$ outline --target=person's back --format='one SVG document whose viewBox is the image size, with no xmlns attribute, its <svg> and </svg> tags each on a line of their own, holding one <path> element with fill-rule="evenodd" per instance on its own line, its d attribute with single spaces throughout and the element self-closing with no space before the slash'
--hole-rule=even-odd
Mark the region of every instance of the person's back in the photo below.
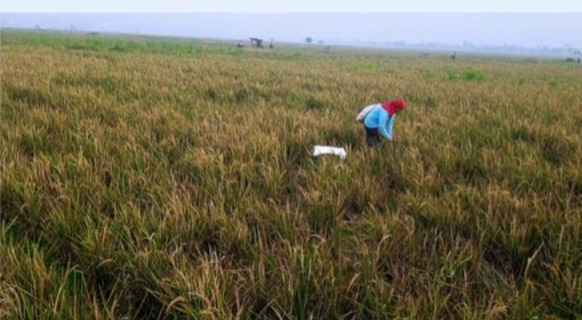
<svg viewBox="0 0 582 320">
<path fill-rule="evenodd" d="M 378 104 L 378 106 L 370 111 L 366 116 L 364 120 L 364 125 L 369 128 L 378 128 L 380 123 L 380 120 L 388 116 L 387 112 Z"/>
</svg>

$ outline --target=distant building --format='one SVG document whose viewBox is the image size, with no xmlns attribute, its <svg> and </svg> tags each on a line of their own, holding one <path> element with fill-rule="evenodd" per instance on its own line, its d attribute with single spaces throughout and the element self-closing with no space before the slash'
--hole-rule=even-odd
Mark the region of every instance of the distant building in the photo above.
<svg viewBox="0 0 582 320">
<path fill-rule="evenodd" d="M 262 44 L 263 40 L 258 38 L 252 38 L 252 37 L 250 38 L 251 42 L 251 47 L 261 48 L 263 47 Z"/>
</svg>

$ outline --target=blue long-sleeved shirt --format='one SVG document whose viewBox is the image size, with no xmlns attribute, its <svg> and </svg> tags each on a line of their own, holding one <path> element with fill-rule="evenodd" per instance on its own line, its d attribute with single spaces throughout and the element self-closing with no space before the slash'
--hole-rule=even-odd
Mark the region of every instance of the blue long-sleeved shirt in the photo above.
<svg viewBox="0 0 582 320">
<path fill-rule="evenodd" d="M 378 128 L 379 132 L 385 139 L 390 140 L 392 139 L 392 131 L 395 119 L 396 113 L 391 117 L 388 116 L 388 112 L 383 108 L 379 105 L 367 114 L 364 120 L 364 125 L 369 128 Z"/>
</svg>

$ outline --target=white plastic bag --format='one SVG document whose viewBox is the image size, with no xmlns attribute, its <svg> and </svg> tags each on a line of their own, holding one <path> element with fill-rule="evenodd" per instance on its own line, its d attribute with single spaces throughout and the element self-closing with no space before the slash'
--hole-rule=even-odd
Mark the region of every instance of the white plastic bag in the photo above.
<svg viewBox="0 0 582 320">
<path fill-rule="evenodd" d="M 327 146 L 326 146 L 317 145 L 313 147 L 313 156 L 318 157 L 316 156 L 325 155 L 334 155 L 339 156 L 342 160 L 346 158 L 347 154 L 346 150 L 342 147 L 342 148 Z"/>
<path fill-rule="evenodd" d="M 372 104 L 374 105 L 370 105 L 361 110 L 359 114 L 357 115 L 356 120 L 362 122 L 363 122 L 366 116 L 375 108 L 379 106 L 379 104 Z"/>
</svg>

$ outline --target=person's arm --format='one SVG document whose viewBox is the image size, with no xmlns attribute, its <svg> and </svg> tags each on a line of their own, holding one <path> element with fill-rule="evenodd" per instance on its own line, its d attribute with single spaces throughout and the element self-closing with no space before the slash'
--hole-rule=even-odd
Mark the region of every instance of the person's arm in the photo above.
<svg viewBox="0 0 582 320">
<path fill-rule="evenodd" d="M 383 138 L 387 140 L 391 140 L 392 138 L 392 118 L 389 117 L 387 112 L 381 112 L 379 116 L 378 127 L 378 129 Z"/>
</svg>

